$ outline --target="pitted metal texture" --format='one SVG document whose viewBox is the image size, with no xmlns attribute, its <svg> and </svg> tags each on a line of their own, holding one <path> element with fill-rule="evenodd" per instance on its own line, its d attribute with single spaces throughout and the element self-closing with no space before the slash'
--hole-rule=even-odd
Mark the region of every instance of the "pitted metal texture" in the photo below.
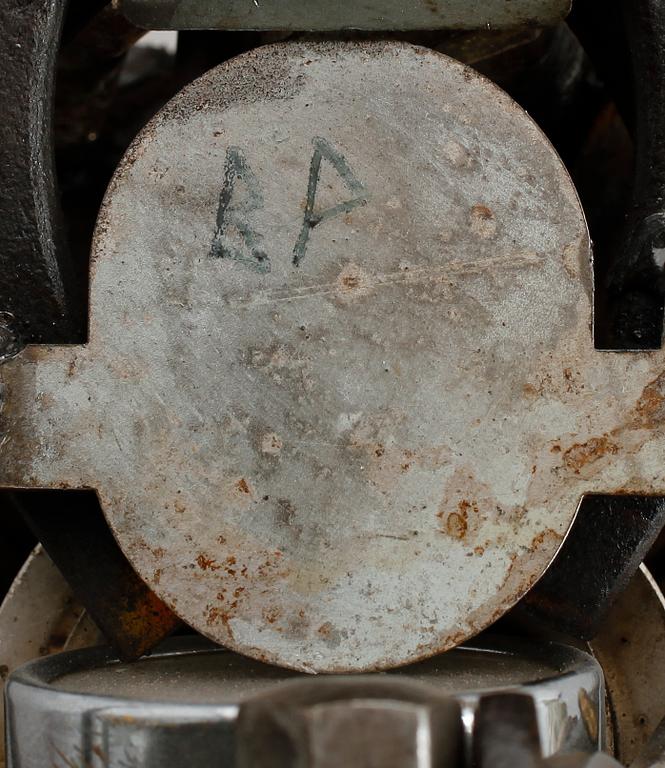
<svg viewBox="0 0 665 768">
<path fill-rule="evenodd" d="M 212 639 L 255 658 L 310 672 L 359 671 L 397 666 L 451 648 L 495 621 L 533 585 L 556 554 L 584 493 L 653 493 L 665 491 L 662 466 L 665 379 L 662 353 L 616 354 L 595 351 L 591 335 L 592 283 L 588 231 L 573 185 L 555 152 L 529 117 L 499 89 L 461 64 L 424 48 L 384 43 L 289 44 L 262 48 L 223 65 L 188 87 L 157 116 L 136 140 L 115 175 L 99 219 L 93 255 L 89 343 L 74 347 L 30 347 L 2 368 L 4 395 L 1 483 L 12 487 L 94 487 L 119 544 L 141 576 L 178 615 Z"/>
</svg>

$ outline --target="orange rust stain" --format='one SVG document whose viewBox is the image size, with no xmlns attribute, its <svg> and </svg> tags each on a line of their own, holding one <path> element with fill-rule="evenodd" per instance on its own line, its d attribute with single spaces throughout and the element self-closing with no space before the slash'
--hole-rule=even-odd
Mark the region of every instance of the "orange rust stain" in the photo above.
<svg viewBox="0 0 665 768">
<path fill-rule="evenodd" d="M 662 373 L 652 382 L 645 387 L 636 405 L 636 411 L 641 424 L 648 427 L 660 425 L 665 421 L 665 373 Z"/>
<path fill-rule="evenodd" d="M 451 536 L 460 540 L 464 539 L 467 533 L 469 525 L 469 512 L 472 511 L 477 514 L 478 512 L 478 507 L 476 502 L 470 502 L 463 498 L 458 504 L 457 511 L 447 513 L 443 509 L 436 515 L 443 521 L 445 517 L 445 531 Z"/>
<path fill-rule="evenodd" d="M 523 386 L 523 391 L 525 395 L 532 396 L 539 394 L 538 389 L 534 386 L 528 383 Z"/>
<path fill-rule="evenodd" d="M 333 630 L 333 626 L 331 622 L 326 622 L 317 629 L 317 633 L 322 637 L 326 638 L 330 636 Z"/>
<path fill-rule="evenodd" d="M 575 444 L 563 454 L 563 458 L 564 464 L 578 475 L 583 467 L 594 462 L 607 455 L 612 455 L 617 453 L 619 449 L 618 445 L 609 440 L 607 435 L 592 438 L 584 444 Z"/>
<path fill-rule="evenodd" d="M 149 546 L 145 541 L 139 540 L 136 544 L 137 548 L 150 552 L 154 558 L 158 559 L 162 559 L 165 555 L 165 551 L 162 547 L 158 547 L 154 548 Z"/>
<path fill-rule="evenodd" d="M 214 558 L 211 558 L 203 553 L 201 553 L 197 556 L 196 561 L 201 570 L 207 570 L 216 571 L 223 567 L 219 565 Z"/>
<path fill-rule="evenodd" d="M 159 585 L 163 571 L 162 569 L 157 569 L 156 571 L 155 569 L 153 576 L 153 580 L 155 585 Z"/>
<path fill-rule="evenodd" d="M 170 634 L 176 627 L 180 621 L 166 605 L 153 593 L 149 592 L 130 607 L 122 611 L 118 618 L 123 636 L 127 645 L 132 647 L 138 657 Z"/>
<path fill-rule="evenodd" d="M 247 482 L 244 478 L 241 478 L 236 484 L 235 486 L 237 490 L 244 494 L 250 494 L 251 492 L 250 488 Z"/>
<path fill-rule="evenodd" d="M 487 205 L 477 204 L 472 207 L 471 213 L 475 218 L 485 220 L 490 220 L 494 218 L 494 215 L 492 211 Z"/>
<path fill-rule="evenodd" d="M 561 451 L 562 450 L 560 445 L 558 444 L 556 444 L 552 446 L 550 450 L 551 453 L 560 453 Z"/>
<path fill-rule="evenodd" d="M 271 608 L 263 611 L 263 617 L 268 624 L 274 624 L 279 618 L 281 614 L 281 610 L 275 607 Z"/>
<path fill-rule="evenodd" d="M 220 608 L 208 605 L 206 613 L 206 623 L 209 627 L 219 623 L 223 625 L 230 639 L 234 641 L 234 635 L 230 623 L 230 619 L 233 617 L 228 612 Z"/>
<path fill-rule="evenodd" d="M 478 546 L 474 548 L 474 552 L 477 556 L 481 556 L 483 555 L 485 551 L 484 547 L 480 546 Z"/>
<path fill-rule="evenodd" d="M 467 519 L 461 515 L 455 512 L 448 514 L 446 522 L 446 530 L 448 534 L 457 539 L 463 539 L 466 534 L 468 526 Z"/>
<path fill-rule="evenodd" d="M 548 564 L 550 551 L 555 549 L 560 544 L 562 537 L 553 529 L 545 529 L 534 537 L 526 552 L 522 556 L 514 553 L 510 556 L 511 564 L 501 585 L 492 599 L 489 603 L 470 613 L 467 620 L 472 632 L 476 632 L 490 625 L 504 615 L 507 609 L 511 606 L 532 587 L 539 577 L 538 569 L 533 569 L 534 556 L 545 547 L 545 552 L 538 555 L 543 571 Z M 462 640 L 469 636 L 468 630 Z"/>
<path fill-rule="evenodd" d="M 531 540 L 530 552 L 541 548 L 545 542 L 553 545 L 561 541 L 561 537 L 554 529 L 544 529 Z"/>
</svg>

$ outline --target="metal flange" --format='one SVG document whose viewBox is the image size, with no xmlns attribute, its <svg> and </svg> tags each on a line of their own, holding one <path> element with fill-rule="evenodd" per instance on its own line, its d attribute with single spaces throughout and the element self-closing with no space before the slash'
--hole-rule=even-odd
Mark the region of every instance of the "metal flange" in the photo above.
<svg viewBox="0 0 665 768">
<path fill-rule="evenodd" d="M 140 135 L 118 170 L 100 215 L 93 257 L 90 342 L 79 347 L 30 347 L 1 370 L 5 389 L 2 485 L 95 488 L 120 545 L 142 577 L 184 619 L 216 641 L 258 658 L 308 671 L 368 670 L 399 665 L 450 648 L 494 621 L 532 586 L 556 554 L 584 492 L 662 492 L 663 354 L 619 355 L 594 351 L 590 330 L 592 287 L 588 233 L 575 191 L 555 152 L 526 114 L 496 87 L 459 63 L 421 48 L 392 43 L 286 45 L 263 48 L 227 63 L 184 90 Z"/>
<path fill-rule="evenodd" d="M 404 3 L 399 0 L 371 0 L 359 3 L 348 0 L 339 0 L 334 3 L 311 0 L 305 5 L 297 0 L 263 0 L 259 3 L 246 3 L 239 0 L 123 0 L 122 7 L 128 18 L 138 25 L 147 28 L 172 29 L 281 30 L 331 31 L 349 29 L 374 30 L 420 30 L 450 28 L 463 29 L 553 25 L 563 19 L 570 9 L 571 0 L 439 0 L 420 0 Z"/>
</svg>

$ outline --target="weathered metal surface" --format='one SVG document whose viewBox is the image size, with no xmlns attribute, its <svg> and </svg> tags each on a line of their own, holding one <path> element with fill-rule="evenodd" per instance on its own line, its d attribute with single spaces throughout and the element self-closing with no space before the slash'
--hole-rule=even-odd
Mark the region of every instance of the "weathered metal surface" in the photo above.
<svg viewBox="0 0 665 768">
<path fill-rule="evenodd" d="M 294 0 L 264 0 L 254 3 L 240 0 L 123 0 L 122 9 L 132 22 L 145 28 L 181 29 L 276 30 L 331 31 L 346 29 L 379 30 L 405 30 L 455 28 L 516 27 L 524 25 L 552 25 L 562 20 L 570 10 L 571 0 L 432 0 L 417 0 L 407 3 L 397 0 L 371 0 L 361 3 L 345 0 L 332 3 L 322 0 L 310 0 L 307 4 Z"/>
<path fill-rule="evenodd" d="M 606 497 L 589 496 L 583 501 L 574 524 L 554 561 L 538 584 L 526 596 L 518 608 L 559 632 L 566 632 L 578 638 L 589 639 L 595 636 L 612 604 L 622 593 L 637 571 L 665 523 L 665 500 L 630 496 Z"/>
<path fill-rule="evenodd" d="M 130 660 L 140 657 L 173 632 L 180 622 L 173 612 L 148 588 L 131 567 L 108 528 L 100 510 L 92 511 L 83 494 L 72 494 L 56 513 L 51 505 L 33 494 L 28 494 L 18 500 L 24 518 L 64 576 L 77 598 L 92 617 L 121 657 Z"/>
<path fill-rule="evenodd" d="M 614 314 L 614 334 L 622 345 L 633 343 L 643 346 L 659 346 L 662 335 L 663 308 L 665 297 L 663 275 L 665 264 L 665 139 L 663 127 L 665 119 L 665 99 L 663 95 L 665 79 L 665 2 L 661 0 L 623 0 L 618 5 L 624 10 L 622 31 L 627 32 L 629 59 L 625 66 L 632 74 L 632 90 L 634 114 L 635 166 L 634 184 L 623 237 L 619 240 L 611 282 L 611 301 Z"/>
<path fill-rule="evenodd" d="M 3 277 L 0 286 L 0 311 L 12 313 L 19 335 L 33 342 L 59 342 L 82 338 L 84 325 L 84 301 L 75 301 L 83 297 L 84 272 L 80 273 L 78 281 L 68 258 L 66 243 L 61 227 L 55 185 L 51 143 L 52 105 L 56 58 L 65 4 L 62 0 L 9 0 L 0 5 L 0 57 L 4 65 L 0 97 L 3 108 L 3 119 L 0 125 L 0 185 L 3 191 L 0 197 L 0 267 Z"/>
<path fill-rule="evenodd" d="M 0 605 L 0 722 L 4 722 L 4 684 L 9 674 L 21 665 L 38 657 L 64 650 L 72 650 L 103 642 L 103 638 L 82 607 L 75 601 L 69 587 L 60 573 L 39 546 L 33 552 L 18 575 L 8 594 Z M 0 731 L 0 766 L 5 766 L 5 748 L 4 727 Z"/>
<path fill-rule="evenodd" d="M 119 168 L 101 213 L 93 257 L 90 342 L 78 347 L 30 347 L 5 366 L 1 484 L 22 487 L 94 487 L 121 547 L 142 577 L 181 617 L 218 642 L 261 659 L 309 671 L 367 670 L 397 665 L 450 648 L 491 623 L 533 586 L 560 547 L 583 493 L 663 492 L 663 354 L 621 355 L 594 351 L 591 333 L 592 282 L 586 226 L 574 189 L 557 156 L 530 119 L 498 89 L 463 66 L 425 49 L 390 43 L 275 46 L 257 50 L 218 68 L 185 90 L 142 133 Z"/>
<path fill-rule="evenodd" d="M 262 753 L 256 726 L 265 728 L 275 716 L 283 722 L 315 718 L 318 705 L 333 705 L 342 684 L 353 697 L 363 685 L 374 700 L 401 691 L 417 702 L 455 700 L 464 728 L 464 754 L 472 755 L 476 716 L 486 694 L 509 691 L 533 697 L 540 751 L 547 757 L 555 751 L 602 749 L 601 731 L 591 743 L 585 729 L 579 703 L 581 689 L 595 705 L 597 715 L 603 708 L 602 671 L 589 655 L 565 646 L 495 638 L 471 647 L 456 648 L 443 656 L 372 678 L 314 679 L 238 656 L 199 638 L 171 638 L 150 657 L 124 665 L 106 649 L 90 649 L 29 663 L 11 677 L 8 693 L 8 722 L 13 761 L 9 768 L 80 765 L 92 768 L 125 768 L 129 764 L 143 768 L 206 767 L 213 763 L 235 768 Z M 379 749 L 386 738 L 378 723 L 365 729 L 368 746 Z M 344 739 L 339 739 L 331 752 L 339 757 L 337 765 L 350 765 Z M 283 755 L 282 745 L 276 743 L 272 756 Z M 305 761 L 292 760 L 281 765 L 307 765 Z M 321 725 L 331 721 L 329 708 Z M 382 686 L 371 694 L 368 685 Z M 451 735 L 444 722 L 444 735 Z M 461 729 L 453 729 L 455 740 Z M 427 749 L 423 738 L 423 760 Z"/>
<path fill-rule="evenodd" d="M 665 719 L 659 723 L 647 745 L 645 747 L 643 751 L 634 762 L 630 763 L 630 768 L 663 768 L 665 765 Z"/>
<path fill-rule="evenodd" d="M 592 652 L 603 668 L 613 721 L 615 755 L 625 765 L 631 765 L 645 747 L 665 713 L 665 600 L 646 567 L 642 566 L 605 619 L 590 645 Z"/>
</svg>

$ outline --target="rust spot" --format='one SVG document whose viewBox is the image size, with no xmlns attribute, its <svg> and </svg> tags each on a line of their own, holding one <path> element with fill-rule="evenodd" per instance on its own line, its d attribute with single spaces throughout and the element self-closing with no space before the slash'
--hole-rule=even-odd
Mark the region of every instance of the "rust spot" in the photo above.
<svg viewBox="0 0 665 768">
<path fill-rule="evenodd" d="M 358 275 L 347 275 L 342 278 L 342 284 L 347 288 L 357 288 L 360 284 L 360 279 Z"/>
<path fill-rule="evenodd" d="M 545 529 L 535 536 L 526 552 L 520 555 L 513 553 L 510 557 L 512 562 L 502 583 L 491 602 L 495 608 L 488 621 L 486 613 L 488 605 L 477 611 L 472 611 L 467 618 L 468 624 L 474 633 L 485 628 L 504 615 L 508 607 L 514 604 L 517 596 L 525 594 L 533 585 L 538 577 L 533 571 L 533 561 L 536 556 L 544 569 L 548 562 L 551 550 L 560 544 L 562 538 L 554 529 Z M 469 635 L 468 630 L 459 641 L 466 639 Z"/>
<path fill-rule="evenodd" d="M 618 445 L 610 441 L 607 434 L 599 437 L 595 437 L 582 444 L 575 444 L 564 453 L 563 460 L 566 466 L 577 474 L 579 474 L 581 469 L 587 465 L 593 463 L 608 454 L 612 455 L 617 453 L 619 449 Z"/>
<path fill-rule="evenodd" d="M 263 611 L 263 616 L 266 622 L 270 624 L 274 624 L 278 619 L 280 617 L 281 613 L 280 609 L 273 607 L 274 608 L 267 609 Z"/>
<path fill-rule="evenodd" d="M 244 494 L 250 494 L 251 492 L 249 486 L 247 482 L 243 477 L 236 484 L 236 489 Z"/>
<path fill-rule="evenodd" d="M 552 529 L 545 529 L 535 536 L 532 540 L 530 550 L 533 551 L 540 549 L 544 543 L 554 544 L 560 542 L 561 537 L 557 532 Z"/>
<path fill-rule="evenodd" d="M 478 546 L 474 548 L 474 552 L 477 556 L 481 556 L 483 555 L 485 551 L 484 547 L 480 546 Z"/>
<path fill-rule="evenodd" d="M 209 557 L 203 553 L 197 555 L 196 562 L 201 569 L 202 570 L 208 570 L 215 571 L 220 569 L 221 567 L 214 558 Z"/>
<path fill-rule="evenodd" d="M 490 208 L 482 204 L 478 204 L 473 206 L 471 214 L 476 218 L 487 220 L 494 218 L 494 214 Z"/>
<path fill-rule="evenodd" d="M 338 293 L 340 297 L 347 295 L 349 298 L 366 295 L 370 290 L 371 282 L 369 276 L 358 266 L 354 264 L 347 264 L 339 274 L 337 279 Z"/>
<path fill-rule="evenodd" d="M 562 450 L 560 445 L 558 444 L 556 444 L 552 446 L 550 450 L 551 453 L 560 453 L 561 451 Z"/>
<path fill-rule="evenodd" d="M 326 638 L 331 636 L 333 630 L 333 626 L 330 622 L 326 622 L 317 629 L 317 633 L 322 637 Z"/>
<path fill-rule="evenodd" d="M 233 631 L 230 625 L 230 614 L 226 611 L 218 607 L 208 605 L 206 613 L 206 624 L 210 627 L 216 624 L 221 623 L 225 628 L 229 638 L 232 642 L 235 640 Z"/>
<path fill-rule="evenodd" d="M 478 507 L 475 501 L 471 502 L 463 499 L 458 503 L 458 512 L 449 515 L 446 526 L 449 534 L 463 539 L 467 532 L 469 520 L 468 519 L 470 510 L 478 514 Z"/>
<path fill-rule="evenodd" d="M 470 227 L 473 234 L 483 239 L 490 239 L 496 234 L 496 222 L 493 211 L 485 205 L 481 204 L 475 204 L 470 211 Z"/>
<path fill-rule="evenodd" d="M 649 427 L 661 424 L 665 421 L 665 373 L 662 373 L 652 382 L 645 387 L 636 405 L 636 409 L 640 422 L 645 426 Z"/>
<path fill-rule="evenodd" d="M 182 514 L 186 511 L 186 507 L 179 501 L 174 502 L 174 508 L 177 513 Z"/>
<path fill-rule="evenodd" d="M 274 456 L 279 455 L 283 447 L 283 443 L 280 437 L 275 433 L 268 433 L 263 436 L 261 443 L 261 451 L 265 454 Z"/>
<path fill-rule="evenodd" d="M 163 572 L 162 569 L 157 569 L 156 571 L 155 569 L 153 576 L 153 580 L 155 585 L 159 585 L 159 584 L 161 580 L 161 576 Z"/>
<path fill-rule="evenodd" d="M 463 539 L 467 531 L 468 525 L 466 517 L 460 514 L 454 512 L 449 514 L 446 520 L 446 530 L 448 534 L 457 539 Z"/>
<path fill-rule="evenodd" d="M 145 653 L 174 630 L 180 621 L 164 603 L 153 592 L 148 592 L 123 611 L 118 618 L 121 633 L 132 642 L 136 644 L 134 656 L 137 658 Z"/>
</svg>

